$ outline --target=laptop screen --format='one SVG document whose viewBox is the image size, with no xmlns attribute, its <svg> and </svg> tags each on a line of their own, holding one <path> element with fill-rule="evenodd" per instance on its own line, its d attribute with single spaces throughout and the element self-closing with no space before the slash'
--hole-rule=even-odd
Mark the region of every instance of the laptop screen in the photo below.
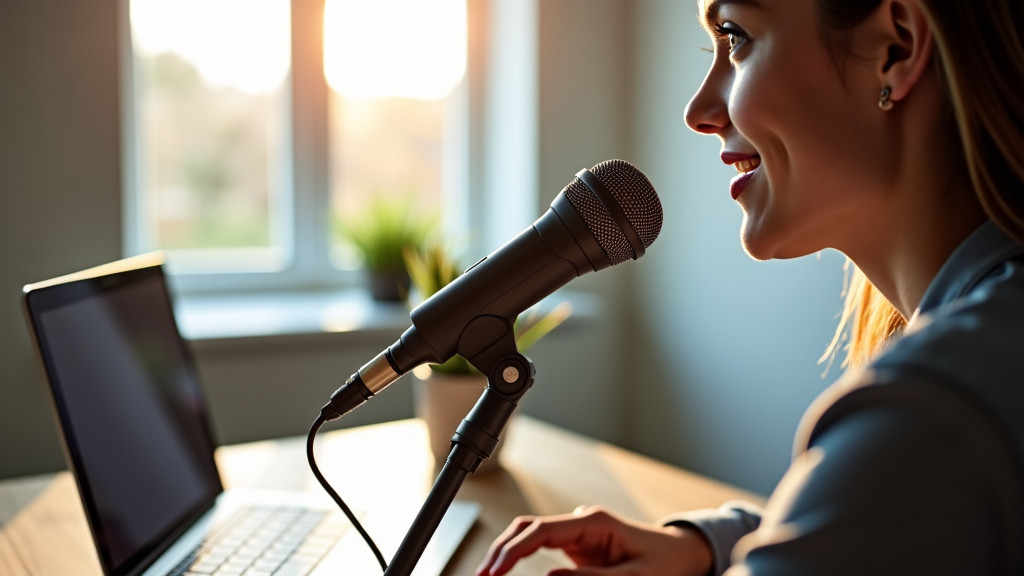
<svg viewBox="0 0 1024 576">
<path fill-rule="evenodd" d="M 162 268 L 158 265 L 51 284 L 40 288 L 26 287 L 26 303 L 49 379 L 72 467 L 76 469 L 79 487 L 105 572 L 122 575 L 182 526 L 208 508 L 222 489 L 213 458 L 213 448 L 195 369 L 177 330 Z"/>
</svg>

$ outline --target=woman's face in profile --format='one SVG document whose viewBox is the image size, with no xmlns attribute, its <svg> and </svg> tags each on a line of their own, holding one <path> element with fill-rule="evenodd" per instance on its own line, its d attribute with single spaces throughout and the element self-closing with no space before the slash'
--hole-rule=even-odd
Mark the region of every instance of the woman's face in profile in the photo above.
<svg viewBox="0 0 1024 576">
<path fill-rule="evenodd" d="M 702 18 L 714 45 L 709 73 L 687 107 L 686 122 L 695 131 L 720 137 L 722 161 L 737 168 L 737 175 L 721 194 L 730 194 L 744 211 L 741 238 L 748 253 L 758 259 L 797 257 L 832 246 L 851 255 L 871 236 L 871 227 L 886 225 L 882 220 L 888 211 L 885 191 L 893 166 L 885 151 L 884 116 L 876 104 L 882 87 L 881 64 L 864 38 L 870 38 L 864 24 L 851 32 L 849 47 L 859 55 L 853 59 L 840 49 L 834 54 L 826 47 L 824 30 L 818 19 L 816 0 L 704 0 L 699 3 Z"/>
</svg>

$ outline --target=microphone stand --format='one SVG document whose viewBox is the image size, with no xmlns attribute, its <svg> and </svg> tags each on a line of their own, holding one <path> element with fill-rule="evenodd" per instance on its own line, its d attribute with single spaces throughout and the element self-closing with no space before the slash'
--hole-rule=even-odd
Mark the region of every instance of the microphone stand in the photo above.
<svg viewBox="0 0 1024 576">
<path fill-rule="evenodd" d="M 488 376 L 488 385 L 475 405 L 458 427 L 452 439 L 452 449 L 426 499 L 386 571 L 384 576 L 410 576 L 414 568 L 466 478 L 477 470 L 481 463 L 492 455 L 501 433 L 522 397 L 533 384 L 535 371 L 531 361 L 516 351 L 514 338 L 509 324 L 507 332 L 486 349 L 471 357 L 464 354 L 472 365 Z M 490 317 L 491 323 L 483 322 L 493 328 L 494 317 Z"/>
</svg>

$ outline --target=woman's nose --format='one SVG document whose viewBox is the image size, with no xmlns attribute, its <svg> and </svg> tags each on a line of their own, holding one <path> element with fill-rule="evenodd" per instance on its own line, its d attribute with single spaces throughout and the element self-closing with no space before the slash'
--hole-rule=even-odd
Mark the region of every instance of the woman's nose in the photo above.
<svg viewBox="0 0 1024 576">
<path fill-rule="evenodd" d="M 712 69 L 686 107 L 684 115 L 685 121 L 689 128 L 696 132 L 704 134 L 717 134 L 730 124 L 725 86 L 722 79 L 717 78 Z"/>
</svg>

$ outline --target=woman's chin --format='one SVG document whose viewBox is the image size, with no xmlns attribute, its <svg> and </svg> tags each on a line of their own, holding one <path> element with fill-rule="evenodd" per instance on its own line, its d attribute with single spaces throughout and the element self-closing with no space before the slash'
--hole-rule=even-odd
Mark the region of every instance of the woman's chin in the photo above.
<svg viewBox="0 0 1024 576">
<path fill-rule="evenodd" d="M 770 260 L 776 257 L 774 250 L 763 234 L 759 234 L 758 230 L 750 228 L 745 221 L 740 233 L 740 239 L 742 247 L 749 257 L 757 261 L 763 261 Z"/>
<path fill-rule="evenodd" d="M 741 230 L 740 237 L 742 247 L 749 257 L 757 261 L 766 261 L 776 259 L 782 260 L 802 257 L 819 251 L 824 248 L 813 249 L 787 245 L 774 236 L 767 234 L 762 230 L 756 230 L 745 227 Z"/>
</svg>

